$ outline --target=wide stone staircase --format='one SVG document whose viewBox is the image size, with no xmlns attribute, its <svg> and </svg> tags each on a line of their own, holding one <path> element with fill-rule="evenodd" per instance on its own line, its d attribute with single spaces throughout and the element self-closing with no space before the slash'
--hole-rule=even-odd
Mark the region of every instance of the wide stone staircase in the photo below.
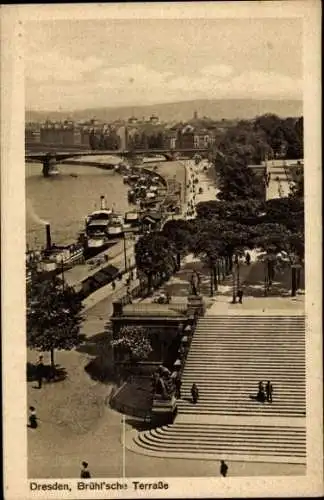
<svg viewBox="0 0 324 500">
<path fill-rule="evenodd" d="M 197 413 L 241 415 L 305 416 L 305 361 L 304 318 L 300 316 L 238 316 L 206 316 L 199 321 L 191 346 L 182 380 L 183 397 L 189 396 L 191 387 L 194 382 L 199 386 L 200 398 L 196 406 L 185 400 L 180 403 L 181 413 Z M 274 387 L 272 404 L 260 404 L 253 399 L 258 389 L 258 381 L 271 381 Z"/>
<path fill-rule="evenodd" d="M 134 436 L 131 448 L 137 452 L 161 457 L 242 460 L 296 463 L 306 463 L 306 435 L 305 422 L 306 404 L 305 381 L 305 318 L 301 315 L 238 315 L 206 316 L 199 320 L 191 345 L 182 378 L 182 399 L 178 401 L 178 415 L 172 425 L 142 432 Z M 271 380 L 273 387 L 273 402 L 259 402 L 255 399 L 259 381 Z M 194 381 L 198 386 L 200 396 L 197 405 L 190 401 L 190 389 Z"/>
</svg>

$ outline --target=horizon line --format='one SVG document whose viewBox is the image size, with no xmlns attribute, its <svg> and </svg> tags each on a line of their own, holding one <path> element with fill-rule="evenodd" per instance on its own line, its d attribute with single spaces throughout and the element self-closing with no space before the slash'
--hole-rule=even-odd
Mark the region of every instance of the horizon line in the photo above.
<svg viewBox="0 0 324 500">
<path fill-rule="evenodd" d="M 211 101 L 274 101 L 288 101 L 303 102 L 303 98 L 270 98 L 266 97 L 262 98 L 256 98 L 250 97 L 248 98 L 234 97 L 232 98 L 218 98 L 220 99 L 214 98 L 189 99 L 177 101 L 159 102 L 148 104 L 124 104 L 108 107 L 110 106 L 96 106 L 84 108 L 67 109 L 65 110 L 50 109 L 38 110 L 30 108 L 25 108 L 25 112 L 46 113 L 68 113 L 81 112 L 93 109 L 110 109 L 110 110 L 123 108 L 136 107 L 148 107 L 175 104 L 194 102 Z"/>
</svg>

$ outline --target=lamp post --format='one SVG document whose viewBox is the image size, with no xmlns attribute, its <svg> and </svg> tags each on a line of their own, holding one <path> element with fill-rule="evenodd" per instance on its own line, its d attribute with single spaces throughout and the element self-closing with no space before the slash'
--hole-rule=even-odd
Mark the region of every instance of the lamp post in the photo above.
<svg viewBox="0 0 324 500">
<path fill-rule="evenodd" d="M 64 268 L 63 255 L 61 258 L 61 264 L 62 280 L 62 291 L 64 294 L 64 278 L 65 280 L 64 273 Z"/>
<path fill-rule="evenodd" d="M 239 256 L 235 255 L 232 270 L 232 281 L 233 285 L 232 286 L 232 303 L 234 304 L 236 303 L 236 299 L 237 291 L 239 287 L 239 266 L 238 257 Z M 236 288 L 237 286 L 237 290 Z"/>
<path fill-rule="evenodd" d="M 124 255 L 124 259 L 125 273 L 127 270 L 127 260 L 126 243 L 126 234 L 124 230 L 123 235 L 123 245 Z"/>
</svg>

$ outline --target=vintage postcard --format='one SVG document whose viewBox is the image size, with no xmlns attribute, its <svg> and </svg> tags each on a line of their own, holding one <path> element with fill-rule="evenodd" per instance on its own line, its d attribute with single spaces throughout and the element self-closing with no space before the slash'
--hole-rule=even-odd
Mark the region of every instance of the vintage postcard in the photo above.
<svg viewBox="0 0 324 500">
<path fill-rule="evenodd" d="M 321 287 L 320 2 L 319 1 L 137 3 L 3 6 L 1 10 L 1 125 L 2 247 L 4 462 L 5 500 L 45 499 L 316 496 L 323 494 L 323 427 Z"/>
</svg>

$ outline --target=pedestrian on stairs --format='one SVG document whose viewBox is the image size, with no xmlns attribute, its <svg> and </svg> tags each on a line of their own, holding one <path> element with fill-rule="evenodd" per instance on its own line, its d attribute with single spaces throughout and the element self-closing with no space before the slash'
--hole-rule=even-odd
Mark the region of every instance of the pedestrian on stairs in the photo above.
<svg viewBox="0 0 324 500">
<path fill-rule="evenodd" d="M 175 379 L 175 394 L 177 399 L 181 399 L 181 388 L 182 384 L 181 379 L 179 375 L 179 373 Z"/>
<path fill-rule="evenodd" d="M 224 477 L 228 476 L 227 475 L 228 470 L 228 466 L 225 462 L 224 460 L 221 460 L 220 470 L 220 474 Z"/>
<path fill-rule="evenodd" d="M 266 385 L 266 397 L 268 402 L 272 403 L 273 386 L 272 385 L 271 381 L 268 381 Z"/>
<path fill-rule="evenodd" d="M 239 304 L 242 304 L 243 292 L 242 288 L 240 287 L 237 292 L 237 296 L 239 300 L 238 301 Z"/>
<path fill-rule="evenodd" d="M 196 404 L 198 400 L 199 396 L 199 393 L 197 385 L 194 382 L 191 389 L 192 401 L 195 405 Z"/>
<path fill-rule="evenodd" d="M 258 393 L 256 399 L 261 402 L 264 402 L 266 399 L 266 395 L 264 386 L 263 381 L 260 381 L 259 384 L 258 389 Z"/>
</svg>

